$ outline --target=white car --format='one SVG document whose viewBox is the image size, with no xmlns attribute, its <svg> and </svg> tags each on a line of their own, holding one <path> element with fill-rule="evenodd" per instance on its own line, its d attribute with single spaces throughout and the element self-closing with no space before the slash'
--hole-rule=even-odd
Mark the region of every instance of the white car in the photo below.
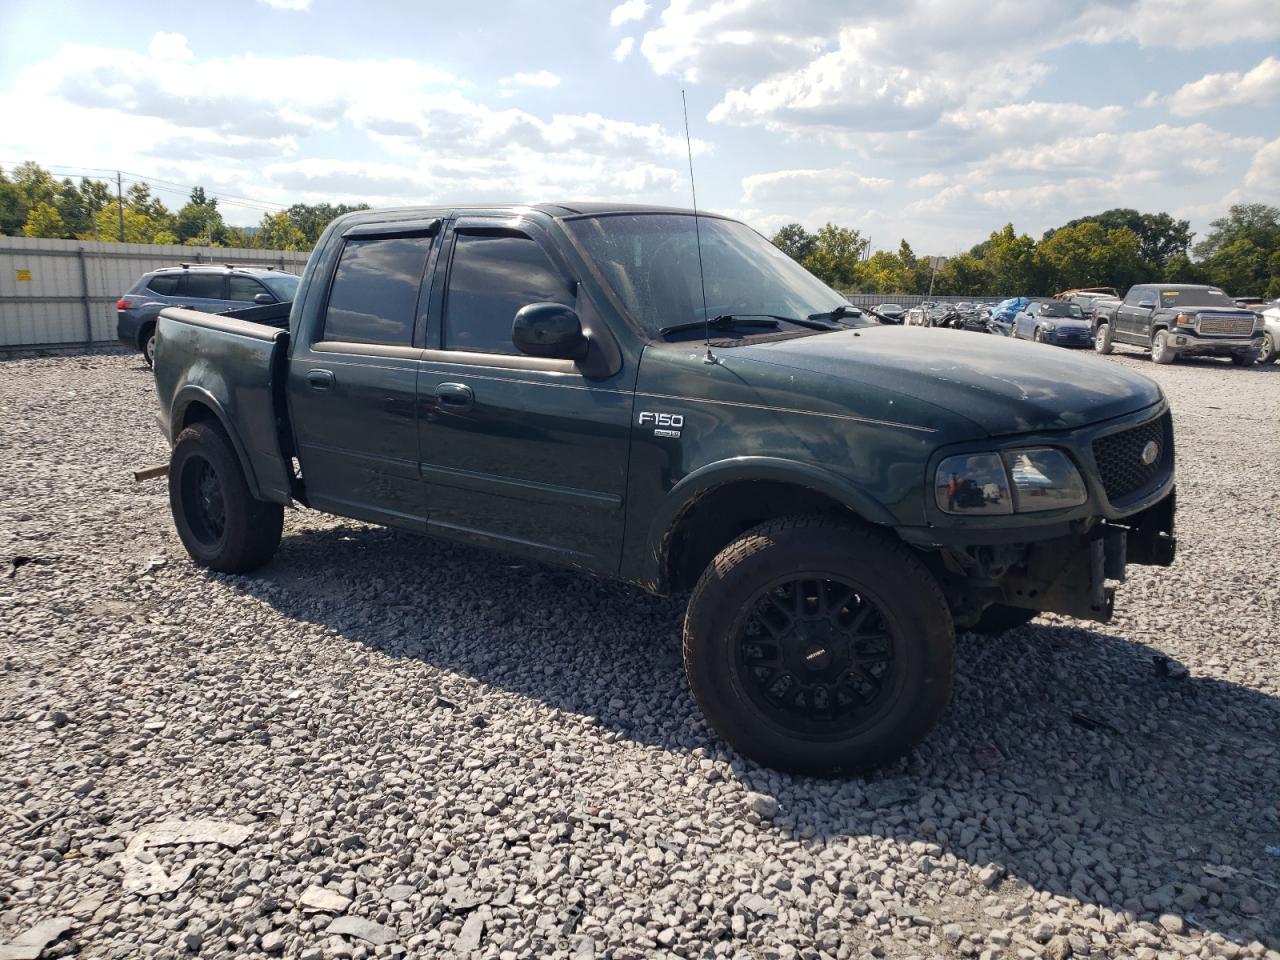
<svg viewBox="0 0 1280 960">
<path fill-rule="evenodd" d="M 1264 321 L 1264 331 L 1263 344 L 1258 359 L 1258 363 L 1270 363 L 1280 359 L 1280 298 L 1266 304 L 1259 309 Z"/>
</svg>

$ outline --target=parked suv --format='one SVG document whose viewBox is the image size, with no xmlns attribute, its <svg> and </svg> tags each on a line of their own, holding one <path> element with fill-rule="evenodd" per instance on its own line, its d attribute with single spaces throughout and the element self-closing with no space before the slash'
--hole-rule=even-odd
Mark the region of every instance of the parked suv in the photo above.
<svg viewBox="0 0 1280 960">
<path fill-rule="evenodd" d="M 156 319 L 161 309 L 170 306 L 181 306 L 207 313 L 218 313 L 252 304 L 274 304 L 293 301 L 298 285 L 298 277 L 276 269 L 225 264 L 183 264 L 177 267 L 164 268 L 144 274 L 116 304 L 118 320 L 117 333 L 121 343 L 141 351 L 148 365 L 153 365 Z"/>
<path fill-rule="evenodd" d="M 1261 315 L 1240 307 L 1220 288 L 1182 284 L 1144 284 L 1131 287 L 1122 302 L 1109 301 L 1098 304 L 1095 334 L 1095 349 L 1102 354 L 1111 353 L 1114 343 L 1128 343 L 1149 349 L 1152 361 L 1159 364 L 1169 364 L 1182 355 L 1229 356 L 1236 365 L 1251 365 L 1262 351 L 1264 331 Z"/>
</svg>

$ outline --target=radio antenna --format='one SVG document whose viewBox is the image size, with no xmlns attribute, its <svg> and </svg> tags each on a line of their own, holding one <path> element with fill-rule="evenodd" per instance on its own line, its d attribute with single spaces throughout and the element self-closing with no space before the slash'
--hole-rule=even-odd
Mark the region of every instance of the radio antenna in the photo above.
<svg viewBox="0 0 1280 960">
<path fill-rule="evenodd" d="M 685 92 L 682 88 L 681 93 L 691 187 L 700 283 L 704 318 L 704 338 L 706 352 L 703 363 L 714 364 L 718 362 L 717 358 L 712 354 L 710 346 L 710 321 L 705 288 L 705 278 L 700 240 L 700 231 L 690 136 Z"/>
</svg>

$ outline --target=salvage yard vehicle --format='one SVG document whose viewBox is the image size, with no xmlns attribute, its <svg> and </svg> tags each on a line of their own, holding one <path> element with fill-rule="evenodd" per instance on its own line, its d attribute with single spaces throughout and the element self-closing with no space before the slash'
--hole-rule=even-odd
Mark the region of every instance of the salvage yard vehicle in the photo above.
<svg viewBox="0 0 1280 960">
<path fill-rule="evenodd" d="M 1280 298 L 1263 305 L 1259 312 L 1263 320 L 1264 331 L 1258 359 L 1259 363 L 1274 363 L 1280 356 Z"/>
<path fill-rule="evenodd" d="M 873 308 L 875 313 L 883 318 L 884 322 L 902 324 L 905 318 L 906 311 L 901 305 L 894 303 L 882 303 Z"/>
<path fill-rule="evenodd" d="M 309 258 L 287 330 L 183 309 L 162 310 L 155 352 L 160 422 L 171 444 L 168 494 L 177 531 L 195 563 L 228 573 L 247 573 L 269 561 L 281 540 L 283 509 L 292 504 L 577 568 L 661 594 L 690 592 L 683 632 L 683 657 L 692 693 L 714 730 L 740 752 L 777 769 L 827 775 L 870 769 L 903 755 L 938 722 L 952 689 L 955 628 L 1000 633 L 1046 610 L 1106 623 L 1127 563 L 1167 565 L 1174 559 L 1174 446 L 1169 405 L 1157 384 L 1133 371 L 1024 344 L 875 324 L 753 230 L 732 219 L 680 210 L 596 203 L 361 211 L 334 220 Z M 949 338 L 928 365 L 920 362 L 920 345 Z"/>
<path fill-rule="evenodd" d="M 1134 344 L 1149 349 L 1152 361 L 1161 364 L 1172 364 L 1179 356 L 1229 356 L 1233 363 L 1240 366 L 1252 364 L 1262 351 L 1264 331 L 1261 315 L 1239 307 L 1220 289 L 1208 286 L 1181 284 L 1143 284 L 1131 287 L 1122 302 L 1106 301 L 1097 305 L 1095 348 L 1099 353 L 1109 354 L 1116 343 Z"/>
<path fill-rule="evenodd" d="M 118 341 L 141 352 L 148 366 L 153 366 L 156 323 L 159 312 L 166 307 L 177 305 L 205 312 L 218 313 L 252 304 L 269 305 L 291 302 L 298 286 L 298 277 L 276 269 L 232 264 L 210 264 L 182 263 L 179 267 L 163 268 L 144 274 L 116 303 Z"/>
<path fill-rule="evenodd" d="M 1091 322 L 1076 304 L 1052 300 L 1034 300 L 1015 315 L 1012 326 L 1012 337 L 1061 346 L 1089 347 L 1091 340 Z"/>
</svg>

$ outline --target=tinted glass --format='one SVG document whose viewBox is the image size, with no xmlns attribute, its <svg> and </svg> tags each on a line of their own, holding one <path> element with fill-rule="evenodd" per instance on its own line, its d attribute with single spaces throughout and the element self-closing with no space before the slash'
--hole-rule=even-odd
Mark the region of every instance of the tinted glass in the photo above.
<svg viewBox="0 0 1280 960">
<path fill-rule="evenodd" d="M 1080 307 L 1073 303 L 1055 303 L 1051 304 L 1045 304 L 1040 311 L 1041 315 L 1048 317 L 1071 318 L 1081 318 L 1083 315 Z"/>
<path fill-rule="evenodd" d="M 176 274 L 168 274 L 164 275 L 158 275 L 151 278 L 148 283 L 148 288 L 153 292 L 159 295 L 166 296 L 173 296 L 177 294 L 180 275 Z"/>
<path fill-rule="evenodd" d="M 711 316 L 722 314 L 772 314 L 800 318 L 848 304 L 841 296 L 745 224 L 709 217 L 698 218 L 698 231 L 692 215 L 638 214 L 569 220 L 565 224 L 605 275 L 622 304 L 655 337 L 661 327 L 704 319 L 700 278 L 698 233 L 700 232 L 707 309 Z"/>
<path fill-rule="evenodd" d="M 267 293 L 266 289 L 256 280 L 251 277 L 240 275 L 232 275 L 228 280 L 228 299 L 238 301 L 253 301 L 256 296 L 261 293 Z"/>
<path fill-rule="evenodd" d="M 188 273 L 183 296 L 195 299 L 223 299 L 224 281 L 223 273 Z"/>
<path fill-rule="evenodd" d="M 552 302 L 573 305 L 569 284 L 534 241 L 524 236 L 505 235 L 457 234 L 450 272 L 444 324 L 444 347 L 448 349 L 488 353 L 517 354 L 511 336 L 514 313 L 531 302 Z"/>
<path fill-rule="evenodd" d="M 299 283 L 299 278 L 291 274 L 283 273 L 272 273 L 261 278 L 262 281 L 276 297 L 281 302 L 292 302 L 295 298 Z"/>
<path fill-rule="evenodd" d="M 324 340 L 408 346 L 412 343 L 419 291 L 432 238 L 428 237 L 400 237 L 386 239 L 348 240 L 343 250 L 330 292 L 323 333 Z"/>
<path fill-rule="evenodd" d="M 1235 308 L 1235 302 L 1221 290 L 1214 288 L 1207 289 L 1167 290 L 1161 292 L 1161 302 L 1163 307 L 1177 307 L 1181 306 Z"/>
</svg>

